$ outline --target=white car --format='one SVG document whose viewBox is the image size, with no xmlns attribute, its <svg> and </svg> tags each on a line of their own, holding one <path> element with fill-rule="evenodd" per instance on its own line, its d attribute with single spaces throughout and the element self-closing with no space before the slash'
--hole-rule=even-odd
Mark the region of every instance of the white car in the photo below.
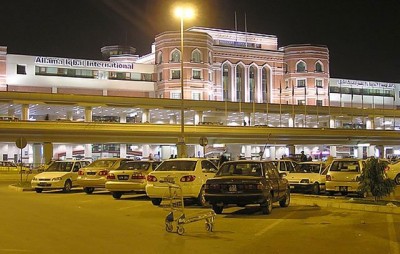
<svg viewBox="0 0 400 254">
<path fill-rule="evenodd" d="M 290 172 L 290 174 L 286 177 L 290 184 L 290 188 L 293 190 L 306 191 L 310 191 L 314 194 L 320 194 L 321 191 L 325 191 L 326 175 L 327 170 L 325 170 L 325 163 L 318 161 L 310 161 L 308 162 L 300 162 L 296 165 L 295 170 Z"/>
<path fill-rule="evenodd" d="M 181 195 L 185 199 L 195 199 L 199 205 L 205 205 L 206 202 L 204 196 L 204 187 L 206 180 L 213 177 L 217 171 L 217 167 L 212 162 L 207 159 L 201 158 L 180 158 L 178 159 L 171 159 L 164 161 L 158 166 L 156 170 L 148 174 L 147 178 L 146 193 L 150 198 L 154 205 L 160 205 L 163 198 L 168 198 L 169 188 L 168 182 L 172 182 L 180 187 L 182 191 Z"/>
<path fill-rule="evenodd" d="M 116 169 L 125 163 L 132 160 L 123 158 L 102 158 L 104 159 L 99 159 L 84 167 L 79 170 L 78 175 L 77 181 L 79 186 L 83 187 L 83 189 L 87 194 L 91 194 L 97 188 L 105 188 L 105 184 L 107 180 L 107 176 L 110 171 Z"/>
<path fill-rule="evenodd" d="M 330 195 L 339 192 L 343 195 L 347 195 L 349 193 L 355 193 L 362 197 L 366 197 L 367 194 L 359 192 L 360 180 L 361 173 L 365 166 L 365 161 L 357 159 L 334 159 L 328 167 L 328 171 L 326 175 L 326 192 Z"/>
<path fill-rule="evenodd" d="M 112 196 L 116 199 L 120 199 L 123 194 L 133 192 L 145 192 L 145 187 L 147 183 L 146 179 L 148 174 L 156 169 L 156 167 L 162 162 L 158 161 L 128 161 L 123 164 L 118 168 L 110 171 L 107 176 L 107 180 L 105 184 L 106 189 L 111 192 Z"/>
<path fill-rule="evenodd" d="M 78 172 L 80 168 L 88 165 L 91 162 L 87 160 L 67 160 L 65 161 L 56 161 L 51 164 L 44 172 L 40 173 L 33 177 L 31 184 L 32 188 L 34 188 L 37 193 L 41 193 L 44 190 L 62 189 L 65 192 L 70 192 L 72 188 L 78 186 L 77 183 Z"/>
<path fill-rule="evenodd" d="M 400 185 L 400 161 L 395 162 L 397 163 L 392 164 L 388 164 L 388 170 L 387 168 L 386 173 L 387 177 L 393 180 L 394 180 L 397 185 Z"/>
</svg>

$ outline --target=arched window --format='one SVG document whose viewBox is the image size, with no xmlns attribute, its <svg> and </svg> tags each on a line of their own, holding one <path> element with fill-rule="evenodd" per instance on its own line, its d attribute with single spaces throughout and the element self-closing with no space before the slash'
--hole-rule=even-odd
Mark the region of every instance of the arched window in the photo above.
<svg viewBox="0 0 400 254">
<path fill-rule="evenodd" d="M 262 102 L 268 102 L 267 96 L 268 90 L 269 72 L 269 70 L 268 69 L 264 67 L 262 70 L 262 78 L 261 82 L 262 96 Z"/>
<path fill-rule="evenodd" d="M 201 52 L 197 49 L 196 49 L 192 51 L 192 62 L 199 63 L 202 61 L 201 58 Z"/>
<path fill-rule="evenodd" d="M 249 98 L 250 102 L 251 102 L 255 101 L 256 93 L 255 95 L 256 87 L 256 68 L 253 66 L 251 66 L 249 70 Z"/>
<path fill-rule="evenodd" d="M 323 72 L 323 67 L 321 63 L 322 62 L 316 62 L 315 67 L 315 72 Z"/>
<path fill-rule="evenodd" d="M 162 62 L 162 53 L 163 52 L 159 51 L 157 57 L 157 64 L 161 64 Z"/>
<path fill-rule="evenodd" d="M 297 63 L 296 66 L 296 72 L 305 72 L 306 70 L 306 66 L 305 62 L 301 61 Z"/>
<path fill-rule="evenodd" d="M 225 63 L 223 66 L 223 99 L 224 101 L 228 101 L 230 97 L 230 72 L 231 72 L 229 64 Z"/>
<path fill-rule="evenodd" d="M 237 64 L 236 71 L 236 101 L 244 102 L 245 95 L 244 97 L 245 90 L 244 87 L 244 69 L 242 66 L 238 65 Z"/>
<path fill-rule="evenodd" d="M 180 61 L 180 57 L 181 55 L 179 50 L 174 50 L 171 54 L 171 62 L 175 63 L 179 63 Z"/>
</svg>

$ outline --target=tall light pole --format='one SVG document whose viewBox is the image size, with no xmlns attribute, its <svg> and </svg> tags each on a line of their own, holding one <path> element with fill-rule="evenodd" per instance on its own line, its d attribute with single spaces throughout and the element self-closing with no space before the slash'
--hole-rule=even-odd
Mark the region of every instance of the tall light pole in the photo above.
<svg viewBox="0 0 400 254">
<path fill-rule="evenodd" d="M 181 158 L 185 158 L 188 156 L 187 153 L 187 149 L 185 141 L 185 137 L 184 122 L 185 121 L 184 114 L 184 87 L 183 74 L 184 68 L 183 63 L 184 47 L 183 45 L 184 41 L 183 37 L 184 31 L 184 19 L 189 19 L 193 17 L 194 15 L 194 11 L 192 8 L 188 7 L 177 7 L 175 10 L 175 16 L 179 18 L 180 18 L 180 36 L 181 34 L 180 42 L 181 52 L 180 57 L 181 71 L 180 69 L 181 95 L 181 124 L 180 122 L 181 127 L 180 134 L 181 134 L 177 144 L 178 152 L 178 157 Z"/>
</svg>

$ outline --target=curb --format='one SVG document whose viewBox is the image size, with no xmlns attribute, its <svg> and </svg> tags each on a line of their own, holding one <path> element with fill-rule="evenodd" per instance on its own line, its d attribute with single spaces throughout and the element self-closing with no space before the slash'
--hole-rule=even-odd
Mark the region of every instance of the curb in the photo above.
<svg viewBox="0 0 400 254">
<path fill-rule="evenodd" d="M 35 189 L 26 187 L 21 187 L 13 185 L 12 185 L 7 186 L 11 189 L 16 190 L 14 191 L 21 192 L 32 191 Z"/>
<path fill-rule="evenodd" d="M 360 211 L 376 212 L 381 213 L 400 214 L 400 207 L 384 205 L 359 204 L 346 200 L 335 200 L 335 202 L 328 200 L 320 200 L 316 199 L 310 200 L 300 199 L 296 199 L 291 203 L 301 205 L 313 206 L 331 208 L 335 208 L 351 210 Z"/>
</svg>

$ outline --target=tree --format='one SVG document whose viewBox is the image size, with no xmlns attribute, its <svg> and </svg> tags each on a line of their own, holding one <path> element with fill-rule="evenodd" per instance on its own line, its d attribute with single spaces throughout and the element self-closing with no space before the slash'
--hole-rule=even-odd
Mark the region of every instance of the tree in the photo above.
<svg viewBox="0 0 400 254">
<path fill-rule="evenodd" d="M 376 201 L 388 195 L 394 191 L 396 186 L 394 181 L 386 177 L 385 170 L 388 164 L 388 162 L 381 160 L 377 158 L 371 158 L 366 161 L 366 165 L 360 177 L 360 184 L 359 188 L 360 192 L 371 193 Z"/>
</svg>

